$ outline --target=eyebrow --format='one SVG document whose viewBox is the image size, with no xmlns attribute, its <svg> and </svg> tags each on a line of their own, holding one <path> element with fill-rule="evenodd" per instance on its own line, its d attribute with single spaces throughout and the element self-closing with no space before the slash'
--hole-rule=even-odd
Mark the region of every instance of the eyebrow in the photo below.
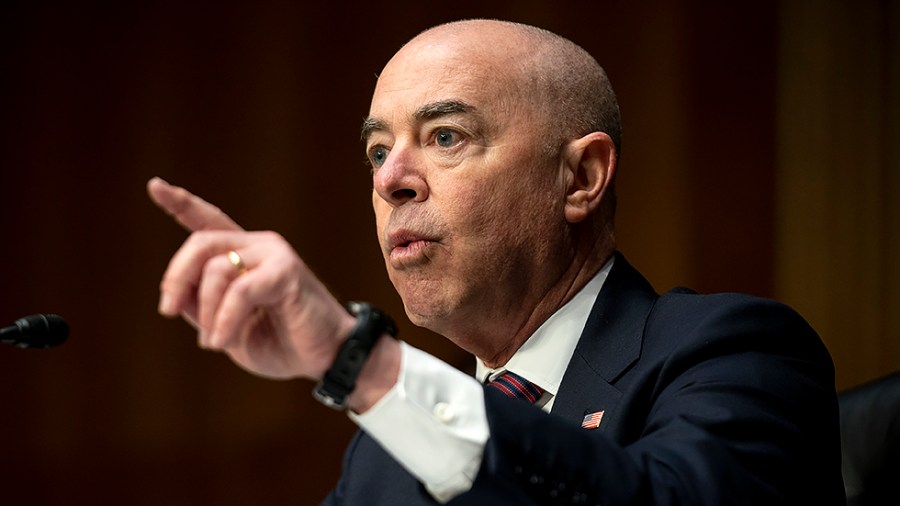
<svg viewBox="0 0 900 506">
<path fill-rule="evenodd" d="M 377 120 L 371 117 L 364 118 L 363 124 L 361 128 L 361 133 L 360 137 L 362 141 L 366 142 L 372 134 L 377 131 L 382 131 L 387 129 L 386 125 L 383 121 Z"/>
<path fill-rule="evenodd" d="M 461 113 L 469 113 L 475 110 L 474 106 L 458 100 L 446 100 L 427 104 L 417 109 L 414 115 L 415 119 L 420 120 L 427 120 L 446 115 Z"/>
<path fill-rule="evenodd" d="M 462 113 L 471 113 L 476 111 L 475 107 L 462 101 L 453 99 L 434 102 L 422 106 L 417 109 L 413 115 L 413 118 L 418 121 L 423 121 L 432 119 L 443 116 Z M 386 130 L 388 125 L 383 121 L 370 117 L 364 119 L 361 131 L 361 140 L 366 141 L 374 132 Z"/>
</svg>

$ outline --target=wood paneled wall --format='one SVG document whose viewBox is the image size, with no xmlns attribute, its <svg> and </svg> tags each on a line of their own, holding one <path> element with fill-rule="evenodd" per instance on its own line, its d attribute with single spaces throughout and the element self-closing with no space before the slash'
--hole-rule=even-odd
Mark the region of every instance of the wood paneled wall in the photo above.
<svg viewBox="0 0 900 506">
<path fill-rule="evenodd" d="M 816 326 L 835 358 L 839 387 L 855 385 L 900 369 L 900 199 L 900 66 L 900 8 L 895 1 L 825 2 L 818 4 L 785 1 L 780 14 L 777 119 L 778 156 L 776 270 L 776 295 L 799 309 Z"/>
</svg>

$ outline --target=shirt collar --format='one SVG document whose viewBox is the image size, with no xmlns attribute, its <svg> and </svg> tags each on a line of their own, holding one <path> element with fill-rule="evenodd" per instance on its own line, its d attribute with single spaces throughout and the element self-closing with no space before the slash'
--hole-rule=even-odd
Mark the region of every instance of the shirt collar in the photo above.
<svg viewBox="0 0 900 506">
<path fill-rule="evenodd" d="M 512 371 L 542 388 L 546 392 L 555 396 L 597 296 L 601 289 L 612 266 L 614 257 L 611 256 L 604 266 L 576 295 L 546 320 L 515 353 L 505 365 L 496 369 L 489 368 L 476 356 L 476 378 L 483 383 L 488 380 L 505 371 Z"/>
</svg>

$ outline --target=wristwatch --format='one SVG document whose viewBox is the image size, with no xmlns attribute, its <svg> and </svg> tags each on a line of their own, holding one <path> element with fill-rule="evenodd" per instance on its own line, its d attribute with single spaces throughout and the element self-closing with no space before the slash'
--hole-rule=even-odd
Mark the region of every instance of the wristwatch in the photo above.
<svg viewBox="0 0 900 506">
<path fill-rule="evenodd" d="M 382 334 L 387 333 L 392 336 L 396 336 L 396 325 L 390 317 L 370 304 L 362 302 L 349 302 L 346 309 L 353 315 L 357 317 L 357 321 L 349 336 L 339 349 L 334 362 L 313 391 L 314 397 L 325 405 L 337 410 L 344 410 L 347 406 L 347 398 L 355 387 L 357 378 L 372 349 Z"/>
</svg>

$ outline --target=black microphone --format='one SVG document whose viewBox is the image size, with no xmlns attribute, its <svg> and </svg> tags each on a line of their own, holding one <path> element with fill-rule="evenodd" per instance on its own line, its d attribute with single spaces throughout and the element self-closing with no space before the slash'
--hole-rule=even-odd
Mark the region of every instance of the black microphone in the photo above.
<svg viewBox="0 0 900 506">
<path fill-rule="evenodd" d="M 0 342 L 11 344 L 21 348 L 46 348 L 58 345 L 64 342 L 68 336 L 69 330 L 67 322 L 60 316 L 53 314 L 34 314 L 16 320 L 14 324 L 0 329 Z"/>
</svg>

